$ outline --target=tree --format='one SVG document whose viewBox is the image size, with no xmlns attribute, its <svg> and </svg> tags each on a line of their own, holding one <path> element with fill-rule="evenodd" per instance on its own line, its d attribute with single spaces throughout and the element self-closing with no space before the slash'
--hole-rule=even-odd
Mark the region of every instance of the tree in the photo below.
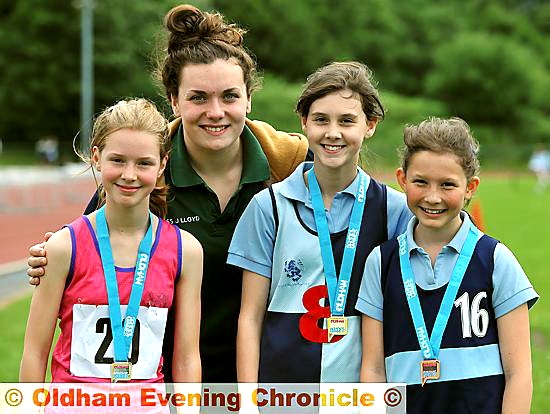
<svg viewBox="0 0 550 414">
<path fill-rule="evenodd" d="M 43 135 L 56 135 L 63 141 L 70 141 L 78 133 L 80 122 L 80 12 L 78 1 L 50 0 L 41 2 L 22 1 L 13 3 L 11 8 L 2 8 L 0 15 L 0 65 L 3 69 L 0 79 L 0 136 L 7 140 L 33 140 Z M 164 1 L 158 2 L 141 1 L 123 2 L 115 0 L 96 0 L 94 11 L 95 112 L 119 99 L 129 96 L 145 96 L 160 102 L 164 101 L 151 79 L 151 52 L 155 44 L 155 33 L 160 32 L 162 19 L 173 2 Z"/>
<path fill-rule="evenodd" d="M 0 133 L 7 140 L 13 139 L 26 140 L 47 134 L 64 135 L 70 131 L 75 132 L 74 125 L 78 125 L 78 115 L 75 122 L 71 122 L 70 108 L 76 107 L 78 112 L 78 90 L 79 62 L 75 57 L 79 54 L 78 16 L 75 8 L 68 6 L 65 0 L 51 0 L 47 6 L 30 2 L 17 2 L 2 19 L 0 27 L 0 65 L 3 69 L 0 79 L 0 104 L 3 109 L 0 113 Z"/>
<path fill-rule="evenodd" d="M 520 121 L 521 113 L 518 109 L 529 104 L 531 95 L 531 89 L 534 80 L 532 66 L 536 60 L 530 50 L 515 42 L 501 36 L 478 33 L 468 33 L 459 36 L 451 43 L 441 45 L 434 53 L 434 68 L 426 80 L 426 92 L 432 97 L 443 100 L 454 114 L 464 117 L 470 121 L 491 124 L 511 125 Z"/>
</svg>

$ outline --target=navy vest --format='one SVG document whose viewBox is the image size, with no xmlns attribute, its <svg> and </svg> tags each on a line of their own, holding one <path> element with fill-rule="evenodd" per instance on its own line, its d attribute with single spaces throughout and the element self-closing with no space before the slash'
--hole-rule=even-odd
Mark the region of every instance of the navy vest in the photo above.
<svg viewBox="0 0 550 414">
<path fill-rule="evenodd" d="M 471 413 L 482 414 L 500 413 L 504 388 L 504 374 L 473 378 L 469 377 L 450 381 L 429 382 L 423 387 L 417 384 L 407 386 L 407 413 L 429 413 L 462 414 Z M 484 364 L 483 356 L 480 351 L 479 357 L 475 357 L 476 347 L 498 344 L 498 331 L 492 303 L 493 284 L 492 280 L 494 251 L 498 241 L 484 234 L 478 241 L 457 295 L 457 299 L 467 292 L 471 301 L 479 293 L 481 298 L 478 309 L 485 310 L 488 315 L 488 323 L 486 331 L 482 337 L 472 333 L 470 337 L 463 338 L 461 306 L 453 306 L 447 326 L 442 339 L 441 350 L 456 348 L 471 348 L 474 355 L 471 360 L 471 364 Z M 399 247 L 396 238 L 381 245 L 381 284 L 384 301 L 383 313 L 384 351 L 386 359 L 402 352 L 416 351 L 420 349 L 403 286 L 399 260 Z M 425 290 L 417 286 L 418 293 L 427 329 L 430 335 L 447 285 L 433 290 Z M 493 352 L 499 352 L 495 346 Z M 421 371 L 418 367 L 418 379 Z M 446 367 L 442 364 L 442 372 Z"/>
<path fill-rule="evenodd" d="M 339 369 L 346 370 L 330 364 L 330 368 L 324 367 L 322 362 L 323 346 L 333 346 L 337 344 L 324 344 L 305 340 L 299 329 L 299 322 L 304 312 L 285 311 L 266 311 L 261 341 L 259 382 L 320 382 L 323 377 L 340 378 Z M 354 326 L 360 329 L 360 314 L 355 308 L 364 267 L 365 260 L 374 247 L 387 240 L 387 187 L 371 179 L 367 190 L 366 201 L 350 283 L 350 287 L 344 315 L 355 317 Z M 278 217 L 277 203 L 292 203 L 292 207 L 285 209 L 295 216 L 288 219 L 297 221 L 298 233 L 316 235 L 316 231 L 308 227 L 299 215 L 297 204 L 279 196 L 274 204 L 275 222 L 285 220 L 285 216 Z M 337 233 L 331 234 L 331 239 L 336 268 L 340 270 L 347 231 L 346 229 Z M 275 243 L 296 243 L 296 250 L 299 254 L 300 249 L 308 249 L 298 240 L 294 240 L 296 233 L 285 235 L 281 225 L 277 230 Z M 356 344 L 348 344 L 356 355 L 361 352 L 360 337 Z M 332 372 L 322 375 L 323 368 Z M 328 298 L 324 305 L 328 306 Z"/>
</svg>

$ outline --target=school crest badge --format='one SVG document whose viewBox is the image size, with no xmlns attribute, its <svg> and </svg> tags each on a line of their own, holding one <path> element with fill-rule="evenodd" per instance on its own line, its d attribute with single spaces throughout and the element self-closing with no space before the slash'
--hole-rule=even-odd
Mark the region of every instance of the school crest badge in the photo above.
<svg viewBox="0 0 550 414">
<path fill-rule="evenodd" d="M 302 261 L 299 259 L 290 259 L 285 261 L 284 266 L 284 271 L 286 274 L 286 276 L 294 282 L 297 282 L 302 276 L 304 266 Z"/>
</svg>

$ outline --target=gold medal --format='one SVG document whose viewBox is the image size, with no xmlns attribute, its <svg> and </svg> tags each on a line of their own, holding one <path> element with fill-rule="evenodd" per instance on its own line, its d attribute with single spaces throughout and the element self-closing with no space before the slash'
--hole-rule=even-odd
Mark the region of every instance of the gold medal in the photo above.
<svg viewBox="0 0 550 414">
<path fill-rule="evenodd" d="M 131 376 L 132 364 L 129 362 L 115 362 L 111 364 L 111 382 L 127 381 L 131 381 Z"/>
<path fill-rule="evenodd" d="M 342 336 L 348 334 L 348 328 L 347 317 L 341 316 L 332 316 L 327 319 L 328 340 L 331 341 L 332 337 L 337 335 Z"/>
<path fill-rule="evenodd" d="M 427 381 L 432 380 L 436 380 L 440 378 L 440 361 L 437 359 L 427 359 L 420 362 L 421 385 L 424 386 Z"/>
</svg>

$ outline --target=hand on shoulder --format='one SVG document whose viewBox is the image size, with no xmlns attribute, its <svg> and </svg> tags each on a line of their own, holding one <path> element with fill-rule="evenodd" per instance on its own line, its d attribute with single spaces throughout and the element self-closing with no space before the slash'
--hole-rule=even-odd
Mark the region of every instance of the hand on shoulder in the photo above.
<svg viewBox="0 0 550 414">
<path fill-rule="evenodd" d="M 44 274 L 47 276 L 53 274 L 57 276 L 62 276 L 66 277 L 70 266 L 72 251 L 72 241 L 69 228 L 66 227 L 59 230 L 49 238 L 44 247 L 46 257 L 48 261 L 48 265 L 45 269 Z"/>
</svg>

